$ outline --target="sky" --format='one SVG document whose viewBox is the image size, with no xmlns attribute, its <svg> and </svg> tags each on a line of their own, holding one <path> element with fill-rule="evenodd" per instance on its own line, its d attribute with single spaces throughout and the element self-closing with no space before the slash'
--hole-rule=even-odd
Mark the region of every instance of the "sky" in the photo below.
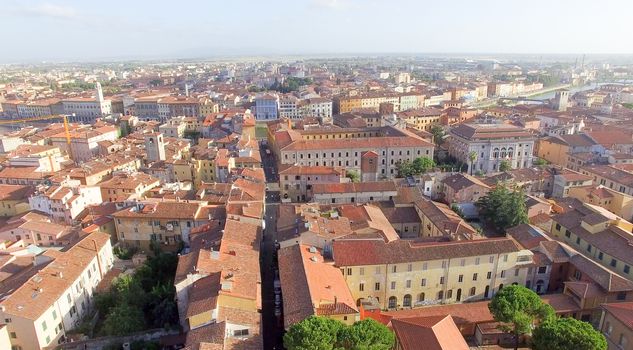
<svg viewBox="0 0 633 350">
<path fill-rule="evenodd" d="M 52 61 L 80 61 L 120 59 L 193 58 L 221 56 L 393 53 L 480 53 L 581 54 L 633 54 L 633 30 L 631 26 L 632 0 L 364 0 L 186 0 L 182 1 L 152 0 L 54 0 L 42 1 L 20 0 L 0 0 L 0 62 L 9 63 Z"/>
</svg>

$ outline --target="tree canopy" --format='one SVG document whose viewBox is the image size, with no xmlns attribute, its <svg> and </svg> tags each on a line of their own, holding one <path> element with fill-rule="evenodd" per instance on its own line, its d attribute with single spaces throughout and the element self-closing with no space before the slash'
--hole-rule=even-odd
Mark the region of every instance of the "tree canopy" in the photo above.
<svg viewBox="0 0 633 350">
<path fill-rule="evenodd" d="M 556 318 L 541 324 L 534 330 L 532 338 L 532 345 L 534 350 L 607 350 L 607 342 L 604 336 L 598 331 L 593 328 L 591 324 L 572 318 Z"/>
<path fill-rule="evenodd" d="M 509 161 L 507 160 L 502 160 L 499 165 L 499 171 L 504 172 L 512 169 L 512 167 Z"/>
<path fill-rule="evenodd" d="M 340 350 L 344 349 L 355 350 L 388 350 L 393 348 L 395 341 L 395 336 L 388 328 L 372 319 L 367 319 L 356 322 L 352 325 L 348 326 L 338 321 L 324 317 L 312 316 L 292 326 L 284 336 L 284 346 L 290 350 L 326 350 L 333 349 Z"/>
<path fill-rule="evenodd" d="M 346 177 L 350 179 L 351 181 L 355 183 L 360 182 L 360 176 L 358 172 L 354 170 L 347 170 L 346 173 Z"/>
<path fill-rule="evenodd" d="M 544 303 L 540 297 L 533 291 L 523 286 L 517 285 L 511 285 L 500 290 L 492 299 L 488 306 L 495 320 L 505 324 L 501 329 L 514 335 L 515 339 L 515 349 L 518 348 L 519 336 L 523 334 L 529 334 L 533 327 L 535 321 L 544 322 L 555 316 L 554 311 L 550 305 Z"/>
<path fill-rule="evenodd" d="M 407 177 L 415 175 L 419 175 L 428 171 L 434 168 L 436 164 L 432 159 L 425 157 L 418 157 L 412 162 L 408 160 L 400 161 L 396 164 L 397 171 L 398 173 L 398 177 Z"/>
<path fill-rule="evenodd" d="M 525 196 L 521 189 L 510 190 L 506 187 L 499 184 L 495 189 L 491 191 L 485 196 L 480 198 L 477 203 L 481 216 L 487 221 L 493 223 L 497 229 L 506 229 L 524 223 L 528 223 L 527 208 L 525 202 Z"/>
<path fill-rule="evenodd" d="M 433 142 L 438 146 L 440 146 L 444 141 L 445 132 L 443 128 L 439 125 L 435 125 L 431 127 L 431 132 L 433 135 Z"/>
</svg>

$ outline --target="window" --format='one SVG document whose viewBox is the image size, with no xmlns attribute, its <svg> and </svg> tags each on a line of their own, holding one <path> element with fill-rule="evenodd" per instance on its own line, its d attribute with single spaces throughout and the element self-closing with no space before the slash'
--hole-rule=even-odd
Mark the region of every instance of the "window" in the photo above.
<svg viewBox="0 0 633 350">
<path fill-rule="evenodd" d="M 471 287 L 473 288 L 470 288 L 469 296 L 474 296 L 476 293 L 476 287 Z"/>
<path fill-rule="evenodd" d="M 46 321 L 43 321 L 41 325 L 43 331 L 46 331 L 47 330 L 47 326 Z"/>
<path fill-rule="evenodd" d="M 463 276 L 461 273 L 458 277 L 458 281 L 459 283 L 463 282 Z"/>
<path fill-rule="evenodd" d="M 625 265 L 623 271 L 625 272 L 623 273 L 629 274 L 630 270 L 630 266 L 629 265 Z"/>
<path fill-rule="evenodd" d="M 461 259 L 460 264 L 460 266 L 465 266 L 465 259 Z"/>
<path fill-rule="evenodd" d="M 588 252 L 591 252 L 592 250 L 592 246 L 593 245 L 589 244 L 586 249 L 587 249 Z"/>
<path fill-rule="evenodd" d="M 479 265 L 480 263 L 480 259 L 478 256 L 475 260 L 475 265 Z"/>
<path fill-rule="evenodd" d="M 439 284 L 444 284 L 444 277 L 442 277 L 444 276 L 440 277 L 440 281 Z"/>
<path fill-rule="evenodd" d="M 565 231 L 565 236 L 568 238 L 570 238 L 571 234 L 572 233 L 568 230 Z"/>
<path fill-rule="evenodd" d="M 57 315 L 56 310 L 53 310 L 52 315 L 53 319 L 55 320 L 57 319 Z"/>
<path fill-rule="evenodd" d="M 615 259 L 611 259 L 610 266 L 615 267 L 617 266 L 617 261 Z"/>
<path fill-rule="evenodd" d="M 536 273 L 541 274 L 545 274 L 547 269 L 547 267 L 545 266 L 541 266 L 538 268 L 538 272 Z"/>
<path fill-rule="evenodd" d="M 235 330 L 233 331 L 233 335 L 237 337 L 242 336 L 248 336 L 249 334 L 249 330 L 247 329 L 238 329 L 240 330 Z"/>
<path fill-rule="evenodd" d="M 623 292 L 618 292 L 617 296 L 616 297 L 617 300 L 620 301 L 626 300 L 626 293 L 627 295 L 626 291 L 621 291 Z"/>
<path fill-rule="evenodd" d="M 426 286 L 426 280 L 427 282 L 426 278 L 422 278 L 421 282 L 421 286 L 424 287 Z"/>
<path fill-rule="evenodd" d="M 388 308 L 392 309 L 397 307 L 397 298 L 394 296 L 393 296 L 389 298 L 388 303 Z"/>
<path fill-rule="evenodd" d="M 395 273 L 397 272 L 397 267 L 395 264 L 392 268 L 392 272 Z"/>
<path fill-rule="evenodd" d="M 12 321 L 12 319 L 10 318 L 5 318 L 4 321 L 6 323 L 11 323 Z"/>
<path fill-rule="evenodd" d="M 359 270 L 359 275 L 364 275 L 364 267 L 360 267 Z"/>
<path fill-rule="evenodd" d="M 505 254 L 503 257 L 503 261 L 506 262 L 508 261 L 508 254 Z"/>
<path fill-rule="evenodd" d="M 520 269 L 516 268 L 514 272 L 515 272 L 514 275 L 516 277 L 519 275 Z"/>
<path fill-rule="evenodd" d="M 364 291 L 364 283 L 360 283 L 359 286 L 359 291 L 362 292 Z"/>
<path fill-rule="evenodd" d="M 349 276 L 350 275 L 352 275 L 352 268 L 347 268 L 347 272 L 345 273 Z"/>
<path fill-rule="evenodd" d="M 406 288 L 411 288 L 411 280 L 406 280 L 405 284 L 406 286 Z"/>
<path fill-rule="evenodd" d="M 15 339 L 17 338 L 17 334 L 15 332 L 11 332 L 10 335 L 11 338 Z"/>
<path fill-rule="evenodd" d="M 448 299 L 452 298 L 452 290 L 448 290 L 447 293 L 446 298 Z"/>
<path fill-rule="evenodd" d="M 491 271 L 487 272 L 487 279 L 491 279 L 491 272 L 489 272 Z"/>
<path fill-rule="evenodd" d="M 478 275 L 478 273 L 474 273 L 473 276 L 472 280 L 475 281 L 477 281 Z"/>
<path fill-rule="evenodd" d="M 395 290 L 396 288 L 396 283 L 397 282 L 393 281 L 391 283 L 391 290 Z"/>
<path fill-rule="evenodd" d="M 502 278 L 506 277 L 505 276 L 505 270 L 502 270 L 500 276 Z"/>
<path fill-rule="evenodd" d="M 443 291 L 439 291 L 438 294 L 438 298 L 436 299 L 440 300 L 443 300 Z"/>
<path fill-rule="evenodd" d="M 403 306 L 406 307 L 411 307 L 412 298 L 411 295 L 407 294 L 403 297 Z"/>
<path fill-rule="evenodd" d="M 494 256 L 490 256 L 489 259 L 489 263 L 494 263 Z"/>
<path fill-rule="evenodd" d="M 578 244 L 579 245 L 581 241 L 580 237 L 577 237 L 576 240 L 576 244 Z"/>
<path fill-rule="evenodd" d="M 412 264 L 408 264 L 407 269 L 408 272 L 411 272 L 412 270 Z"/>
<path fill-rule="evenodd" d="M 47 336 L 46 338 L 46 342 L 47 344 L 50 343 L 50 336 Z"/>
<path fill-rule="evenodd" d="M 603 253 L 601 252 L 599 252 L 598 257 L 599 260 L 603 260 Z"/>
<path fill-rule="evenodd" d="M 375 291 L 379 291 L 380 289 L 380 284 L 381 283 L 377 282 L 375 284 Z"/>
</svg>

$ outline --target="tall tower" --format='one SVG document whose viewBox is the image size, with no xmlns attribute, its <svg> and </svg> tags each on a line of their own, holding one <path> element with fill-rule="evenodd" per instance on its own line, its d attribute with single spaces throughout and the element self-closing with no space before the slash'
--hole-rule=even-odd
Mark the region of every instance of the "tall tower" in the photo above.
<svg viewBox="0 0 633 350">
<path fill-rule="evenodd" d="M 164 160 L 166 159 L 165 154 L 165 147 L 162 133 L 151 133 L 144 136 L 145 145 L 145 149 L 148 161 L 153 162 Z"/>
<path fill-rule="evenodd" d="M 97 101 L 101 103 L 102 102 L 104 101 L 103 93 L 101 85 L 99 82 L 97 82 L 95 83 L 96 93 L 96 97 Z"/>
<path fill-rule="evenodd" d="M 558 111 L 566 111 L 568 105 L 569 91 L 567 90 L 559 90 L 555 92 L 554 105 L 554 109 Z"/>
</svg>

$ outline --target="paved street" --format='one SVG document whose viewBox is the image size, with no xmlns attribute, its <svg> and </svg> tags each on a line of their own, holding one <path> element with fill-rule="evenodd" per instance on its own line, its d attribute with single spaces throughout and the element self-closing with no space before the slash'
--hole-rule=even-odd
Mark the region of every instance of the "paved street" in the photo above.
<svg viewBox="0 0 633 350">
<path fill-rule="evenodd" d="M 279 202 L 279 191 L 267 191 L 265 213 L 265 227 L 263 239 L 260 252 L 261 276 L 262 280 L 262 331 L 265 349 L 282 349 L 283 324 L 281 318 L 275 316 L 274 291 L 274 285 L 275 271 L 277 267 L 275 242 L 276 236 L 276 228 L 277 206 Z M 265 173 L 268 184 L 277 182 L 277 173 L 273 154 L 266 154 L 266 148 L 262 146 L 260 150 Z"/>
</svg>

